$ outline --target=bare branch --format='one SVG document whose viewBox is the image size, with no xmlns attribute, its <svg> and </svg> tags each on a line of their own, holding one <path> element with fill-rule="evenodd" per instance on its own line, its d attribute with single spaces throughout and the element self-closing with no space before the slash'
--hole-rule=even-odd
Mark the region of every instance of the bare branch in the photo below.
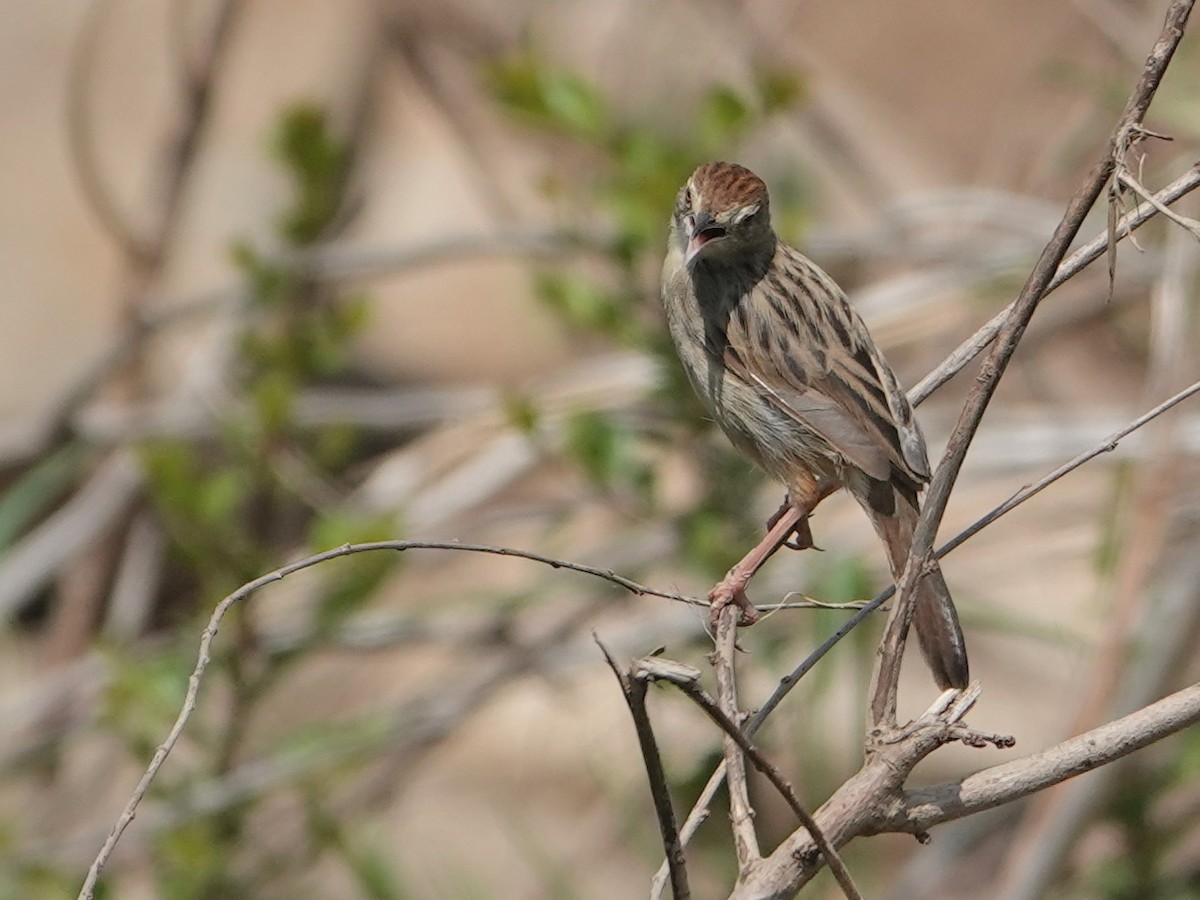
<svg viewBox="0 0 1200 900">
<path fill-rule="evenodd" d="M 961 740 L 972 746 L 995 742 L 1002 746 L 1011 746 L 1012 739 L 1006 736 L 984 735 L 966 728 L 961 722 L 980 694 L 978 684 L 972 684 L 964 691 L 945 691 L 921 716 L 904 728 L 871 733 L 868 738 L 866 760 L 861 769 L 843 784 L 814 815 L 820 826 L 835 846 L 842 846 L 859 835 L 878 833 L 874 822 L 887 818 L 891 807 L 900 802 L 905 780 L 919 761 L 944 744 Z M 818 872 L 820 859 L 814 852 L 812 836 L 803 830 L 797 830 L 787 837 L 769 857 L 739 882 L 730 900 L 748 900 L 765 897 L 781 898 L 791 896 Z"/>
<path fill-rule="evenodd" d="M 728 717 L 714 700 L 700 687 L 698 670 L 656 657 L 646 657 L 637 662 L 631 674 L 635 680 L 663 680 L 675 685 L 691 699 L 731 738 L 736 742 L 752 763 L 777 789 L 812 837 L 846 897 L 850 900 L 863 900 L 858 890 L 848 869 L 811 814 L 804 808 L 792 787 L 773 764 L 757 749 L 735 721 Z"/>
<path fill-rule="evenodd" d="M 1025 486 L 971 524 L 937 549 L 934 557 L 940 560 L 991 524 L 1060 479 L 1096 457 L 1114 450 L 1123 439 L 1182 402 L 1200 392 L 1200 380 L 1139 416 L 1098 443 L 1029 485 Z M 752 735 L 799 681 L 837 643 L 894 595 L 894 585 L 887 588 L 862 607 L 791 672 L 781 680 L 780 684 L 747 724 L 747 733 Z"/>
<path fill-rule="evenodd" d="M 925 401 L 930 395 L 964 368 L 993 342 L 1015 305 L 1015 300 L 998 313 L 957 348 L 940 364 L 907 393 L 914 407 Z M 1113 245 L 1131 234 L 1159 212 L 1157 204 L 1167 207 L 1200 186 L 1200 164 L 1195 164 L 1183 174 L 1154 195 L 1156 204 L 1138 207 L 1115 224 L 1113 235 Z M 1110 245 L 1110 234 L 1107 229 L 1079 248 L 1060 265 L 1043 296 L 1047 295 L 1080 272 L 1101 256 Z"/>
<path fill-rule="evenodd" d="M 724 758 L 730 804 L 730 811 L 735 847 L 740 870 L 744 870 L 761 858 L 754 826 L 754 813 L 750 804 L 744 757 L 738 744 L 732 737 L 726 736 L 724 743 Z M 735 658 L 738 609 L 734 604 L 725 604 L 719 608 L 714 624 L 715 630 L 712 663 L 716 676 L 719 707 L 731 721 L 738 721 L 741 715 L 737 699 Z"/>
<path fill-rule="evenodd" d="M 935 825 L 1011 802 L 1080 774 L 1108 764 L 1200 721 L 1200 684 L 1196 684 L 1132 713 L 1037 753 L 978 772 L 958 782 L 940 784 L 905 792 L 903 806 L 881 820 L 876 831 L 922 832 Z"/>
<path fill-rule="evenodd" d="M 907 565 L 900 584 L 872 681 L 871 718 L 877 727 L 894 722 L 901 654 L 917 582 L 932 555 L 933 541 L 972 438 L 1026 328 L 1088 211 L 1095 205 L 1116 166 L 1117 156 L 1132 130 L 1138 127 L 1180 42 L 1193 4 L 1192 0 L 1175 0 L 1167 12 L 1164 26 L 1122 114 L 1113 131 L 1105 157 L 1095 165 L 1069 203 L 1066 212 L 1036 264 L 997 337 L 995 347 L 984 362 L 927 491 Z"/>
<path fill-rule="evenodd" d="M 669 870 L 674 900 L 687 900 L 690 896 L 685 859 L 663 765 L 645 703 L 648 680 L 642 673 L 644 660 L 637 663 L 637 671 L 622 672 L 604 644 L 593 634 L 595 640 L 618 681 L 633 718 L 649 782 Z"/>
<path fill-rule="evenodd" d="M 525 558 L 558 569 L 568 569 L 601 578 L 638 595 L 662 596 L 668 599 L 685 600 L 689 599 L 648 588 L 610 571 L 515 549 L 485 545 L 450 542 L 415 541 L 382 541 L 362 544 L 349 544 L 303 558 L 245 584 L 217 604 L 201 637 L 196 665 L 188 681 L 188 689 L 179 713 L 168 735 L 159 746 L 91 866 L 79 895 L 80 900 L 91 900 L 99 876 L 124 832 L 132 821 L 140 804 L 181 735 L 195 709 L 202 679 L 211 661 L 211 647 L 224 617 L 233 606 L 268 585 L 282 580 L 289 575 L 333 559 L 360 553 L 384 550 L 398 552 L 417 549 L 428 549 L 484 553 Z M 733 628 L 731 622 L 730 637 L 731 646 Z"/>
<path fill-rule="evenodd" d="M 1135 419 L 1094 446 L 1030 485 L 1025 486 L 937 549 L 936 558 L 941 559 L 992 523 L 1093 458 L 1115 449 L 1121 440 L 1186 399 L 1200 392 L 1200 382 L 1196 382 Z M 895 587 L 889 586 L 857 612 L 787 675 L 782 678 L 778 686 L 745 725 L 744 733 L 751 738 L 804 676 L 843 638 L 894 595 Z M 707 808 L 724 780 L 724 762 L 711 776 L 681 828 L 681 837 L 685 844 L 708 816 Z M 665 881 L 665 869 L 661 869 L 656 876 L 652 897 L 658 896 Z"/>
</svg>

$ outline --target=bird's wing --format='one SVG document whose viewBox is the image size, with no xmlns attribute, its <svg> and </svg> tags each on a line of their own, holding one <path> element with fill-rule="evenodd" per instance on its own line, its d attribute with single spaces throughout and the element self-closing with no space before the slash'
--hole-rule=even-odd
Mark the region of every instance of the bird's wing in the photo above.
<svg viewBox="0 0 1200 900">
<path fill-rule="evenodd" d="M 773 266 L 752 290 L 756 293 L 730 318 L 724 364 L 789 415 L 824 438 L 845 459 L 874 479 L 888 481 L 896 469 L 916 486 L 930 479 L 924 442 L 911 407 L 896 378 L 843 293 L 825 273 L 794 250 L 781 244 Z"/>
</svg>

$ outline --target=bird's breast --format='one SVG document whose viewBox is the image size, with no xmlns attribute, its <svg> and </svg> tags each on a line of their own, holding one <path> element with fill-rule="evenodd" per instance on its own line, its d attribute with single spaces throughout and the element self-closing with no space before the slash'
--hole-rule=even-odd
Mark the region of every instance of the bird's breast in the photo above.
<svg viewBox="0 0 1200 900">
<path fill-rule="evenodd" d="M 723 291 L 719 283 L 696 278 L 685 268 L 664 271 L 663 298 L 669 329 L 688 378 L 710 414 L 737 449 L 786 486 L 801 472 L 834 477 L 841 465 L 838 455 L 824 439 L 785 412 L 758 387 L 752 384 L 726 364 L 728 322 L 745 295 L 735 291 Z"/>
</svg>

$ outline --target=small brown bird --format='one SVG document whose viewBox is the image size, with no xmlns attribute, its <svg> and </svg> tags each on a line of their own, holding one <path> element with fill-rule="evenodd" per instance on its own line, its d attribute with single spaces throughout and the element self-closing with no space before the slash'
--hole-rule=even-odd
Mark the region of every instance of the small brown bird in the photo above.
<svg viewBox="0 0 1200 900">
<path fill-rule="evenodd" d="M 737 448 L 788 489 L 788 503 L 800 514 L 796 533 L 810 545 L 805 518 L 822 498 L 844 486 L 864 509 L 885 546 L 894 579 L 901 578 L 919 515 L 918 493 L 931 476 L 924 441 L 905 393 L 842 290 L 815 264 L 776 237 L 771 224 L 767 186 L 753 172 L 732 163 L 714 162 L 698 167 L 678 194 L 660 288 L 671 333 L 691 382 L 711 414 Z M 955 607 L 936 562 L 919 583 L 913 618 L 920 646 L 940 688 L 967 686 L 967 654 Z"/>
</svg>

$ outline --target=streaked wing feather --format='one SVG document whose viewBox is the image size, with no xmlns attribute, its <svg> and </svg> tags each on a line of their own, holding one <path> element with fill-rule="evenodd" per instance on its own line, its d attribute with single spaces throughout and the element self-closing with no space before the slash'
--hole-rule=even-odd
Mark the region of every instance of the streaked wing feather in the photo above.
<svg viewBox="0 0 1200 900">
<path fill-rule="evenodd" d="M 773 387 L 757 375 L 750 376 L 761 390 L 775 401 L 777 406 L 820 435 L 851 463 L 875 479 L 888 480 L 891 474 L 889 457 L 876 438 L 864 430 L 838 403 L 816 390 L 798 390 Z"/>
<path fill-rule="evenodd" d="M 796 251 L 780 243 L 772 274 L 755 285 L 750 305 L 758 314 L 730 322 L 730 341 L 736 353 L 726 354 L 726 365 L 763 391 L 780 409 L 820 435 L 849 462 L 875 479 L 890 480 L 893 467 L 917 485 L 929 479 L 929 468 L 923 440 L 909 404 L 894 375 L 871 340 L 863 323 L 832 279 Z"/>
</svg>

